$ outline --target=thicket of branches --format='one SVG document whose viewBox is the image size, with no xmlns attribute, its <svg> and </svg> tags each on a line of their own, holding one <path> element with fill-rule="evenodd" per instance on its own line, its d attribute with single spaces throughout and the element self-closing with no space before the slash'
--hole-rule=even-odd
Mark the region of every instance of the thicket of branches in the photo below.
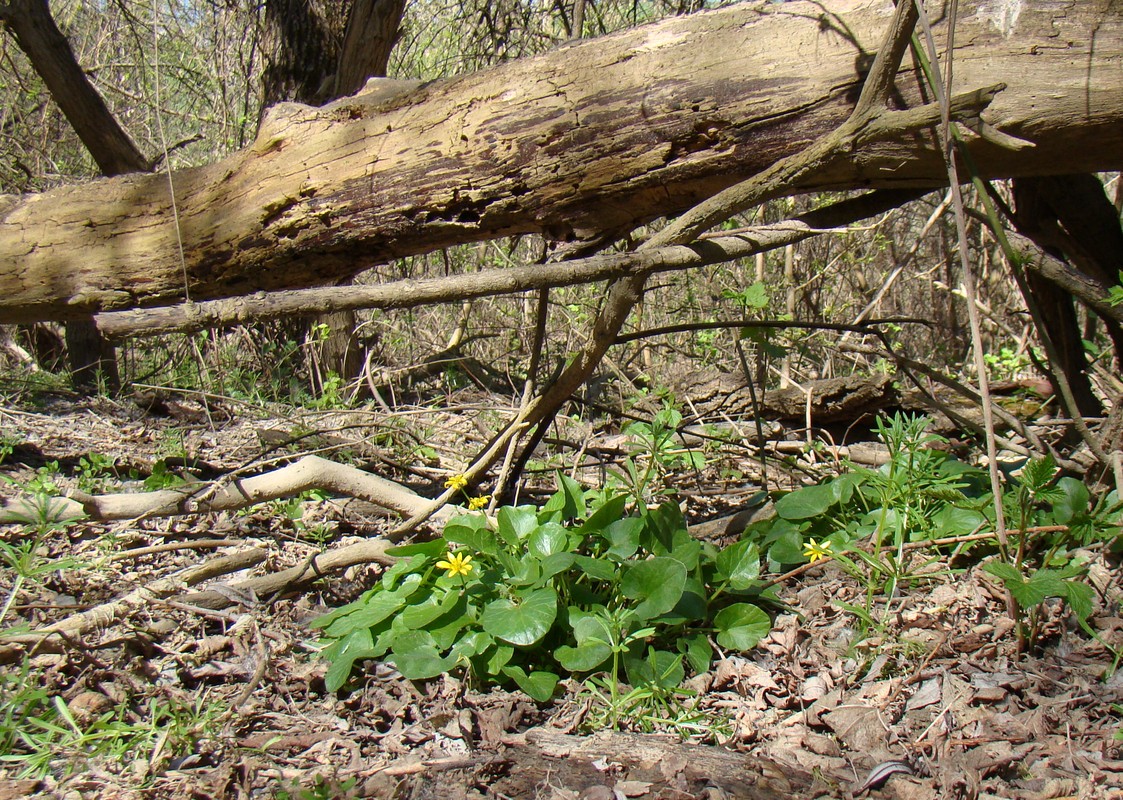
<svg viewBox="0 0 1123 800">
<path fill-rule="evenodd" d="M 847 324 L 872 317 L 918 318 L 892 332 L 904 352 L 942 370 L 969 372 L 969 342 L 953 224 L 943 193 L 934 194 L 839 235 L 824 236 L 740 262 L 659 277 L 651 283 L 631 326 L 635 329 L 754 316 Z M 175 167 L 205 163 L 250 141 L 261 113 L 264 6 L 196 1 L 156 3 L 117 0 L 99 5 L 62 1 L 51 9 L 92 81 L 138 146 L 157 165 L 166 156 Z M 389 76 L 434 79 L 556 47 L 578 35 L 593 36 L 670 15 L 726 4 L 721 2 L 534 2 L 528 0 L 464 3 L 418 0 L 408 3 Z M 534 301 L 526 296 L 399 312 L 359 314 L 355 334 L 364 348 L 368 374 L 348 387 L 326 383 L 335 396 L 362 396 L 372 384 L 392 383 L 397 372 L 450 349 L 489 366 L 488 375 L 438 368 L 434 373 L 447 389 L 478 380 L 490 388 L 520 389 L 533 346 Z M 120 348 L 127 381 L 182 384 L 273 399 L 311 399 L 307 386 L 323 396 L 327 366 L 315 358 L 326 331 L 273 323 L 251 336 L 239 329 L 131 342 Z M 98 175 L 95 166 L 10 36 L 0 38 L 0 192 L 26 192 Z M 980 272 L 986 346 L 1003 378 L 1031 371 L 1032 326 L 994 243 L 974 221 L 967 233 Z M 768 384 L 882 368 L 875 358 L 837 347 L 844 334 L 798 330 L 745 341 L 758 378 Z M 614 350 L 608 366 L 658 389 L 670 365 L 702 362 L 721 370 L 740 371 L 735 345 L 742 332 L 734 328 L 679 332 Z M 383 265 L 359 279 L 366 282 L 457 273 L 540 260 L 548 247 L 534 236 L 453 249 Z M 599 286 L 553 290 L 542 368 L 548 375 L 573 351 L 602 299 Z M 746 225 L 786 218 L 825 199 L 796 198 L 772 202 L 738 221 Z M 50 326 L 13 332 L 15 345 L 50 367 Z M 1092 349 L 1109 350 L 1100 329 L 1089 319 L 1084 328 Z"/>
</svg>

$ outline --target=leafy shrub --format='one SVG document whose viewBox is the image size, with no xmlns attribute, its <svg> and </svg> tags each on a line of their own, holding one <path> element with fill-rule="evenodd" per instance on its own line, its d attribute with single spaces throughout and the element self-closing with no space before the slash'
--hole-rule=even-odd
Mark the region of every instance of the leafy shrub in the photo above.
<svg viewBox="0 0 1123 800">
<path fill-rule="evenodd" d="M 725 650 L 747 651 L 771 630 L 770 617 L 754 602 L 762 596 L 759 549 L 747 540 L 719 550 L 690 536 L 679 508 L 672 502 L 629 515 L 626 495 L 616 495 L 590 509 L 578 484 L 559 475 L 558 490 L 540 510 L 529 506 L 499 508 L 494 524 L 482 513 L 458 517 L 447 524 L 442 538 L 389 551 L 402 558 L 360 599 L 313 621 L 327 643 L 322 655 L 332 662 L 325 681 L 332 692 L 343 686 L 357 661 L 376 658 L 390 661 L 408 679 L 422 679 L 461 669 L 480 683 L 514 683 L 539 702 L 550 699 L 562 674 L 583 676 L 605 672 L 611 692 L 625 675 L 632 685 L 678 686 L 689 670 L 706 671 L 712 660 L 711 634 Z"/>
</svg>

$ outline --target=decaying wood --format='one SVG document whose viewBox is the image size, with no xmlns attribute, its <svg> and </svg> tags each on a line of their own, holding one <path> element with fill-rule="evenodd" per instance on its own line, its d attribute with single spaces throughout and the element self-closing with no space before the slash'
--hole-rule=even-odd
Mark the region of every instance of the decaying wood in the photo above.
<svg viewBox="0 0 1123 800">
<path fill-rule="evenodd" d="M 179 601 L 198 607 L 213 609 L 222 608 L 234 604 L 233 596 L 242 596 L 250 602 L 267 599 L 275 595 L 299 588 L 322 578 L 326 575 L 361 564 L 373 563 L 392 564 L 396 560 L 384 552 L 394 543 L 386 539 L 371 539 L 316 555 L 303 564 L 278 572 L 252 578 L 232 584 L 226 591 L 214 589 L 180 596 Z"/>
<path fill-rule="evenodd" d="M 264 561 L 267 554 L 264 548 L 248 548 L 241 551 L 218 557 L 199 565 L 194 565 L 166 578 L 159 579 L 131 591 L 119 598 L 71 616 L 36 631 L 0 636 L 0 664 L 14 662 L 22 656 L 24 648 L 31 647 L 39 651 L 56 652 L 67 642 L 94 628 L 104 626 L 153 600 L 166 598 L 188 587 L 219 576 L 251 567 Z"/>
<path fill-rule="evenodd" d="M 367 501 L 405 516 L 416 514 L 422 509 L 430 509 L 429 501 L 395 483 L 359 469 L 315 456 L 305 456 L 297 462 L 257 476 L 231 479 L 228 484 L 195 484 L 153 492 L 97 495 L 74 492 L 67 498 L 51 498 L 50 518 L 61 520 L 74 520 L 86 517 L 103 521 L 172 516 L 183 514 L 234 510 L 315 489 L 332 492 Z M 0 522 L 22 522 L 39 517 L 41 511 L 33 501 L 15 498 L 0 508 Z M 440 518 L 453 514 L 454 509 L 437 508 L 432 511 Z"/>
<path fill-rule="evenodd" d="M 425 279 L 410 279 L 375 285 L 355 285 L 262 293 L 222 300 L 195 302 L 165 307 L 101 313 L 96 318 L 99 330 L 109 338 L 196 330 L 292 316 L 362 308 L 397 309 L 618 278 L 650 272 L 684 270 L 741 258 L 801 241 L 825 230 L 832 230 L 884 212 L 920 195 L 915 190 L 880 190 L 818 208 L 782 222 L 754 227 L 726 236 L 711 237 L 702 242 L 633 253 L 599 255 L 558 263 L 514 267 Z"/>
<path fill-rule="evenodd" d="M 893 10 L 888 0 L 746 4 L 673 19 L 391 96 L 360 95 L 318 109 L 288 104 L 273 109 L 253 146 L 211 166 L 174 174 L 180 226 L 172 221 L 166 176 L 128 176 L 0 202 L 0 304 L 0 322 L 71 318 L 98 311 L 178 302 L 187 288 L 195 300 L 332 282 L 386 259 L 508 234 L 539 231 L 559 240 L 600 236 L 663 215 L 676 213 L 804 148 L 849 118 L 869 54 L 879 43 Z M 981 0 L 961 7 L 954 53 L 958 89 L 966 93 L 1005 83 L 981 118 L 987 125 L 1035 145 L 1016 152 L 980 137 L 972 143 L 975 161 L 988 176 L 1104 171 L 1123 167 L 1123 95 L 1117 50 L 1100 44 L 1123 39 L 1123 18 L 1096 4 L 1021 3 L 1016 18 Z M 786 190 L 935 186 L 947 180 L 933 136 L 918 135 L 872 142 L 824 170 L 795 179 Z M 897 76 L 894 99 L 914 108 L 924 102 L 909 66 Z"/>
<path fill-rule="evenodd" d="M 804 420 L 810 408 L 811 422 L 815 425 L 853 420 L 890 408 L 900 401 L 888 375 L 863 376 L 858 375 L 810 381 L 805 386 L 767 391 L 755 406 L 742 376 L 727 373 L 714 376 L 702 383 L 682 387 L 682 394 L 703 417 L 719 415 L 736 419 L 752 418 L 756 414 L 771 420 Z"/>
<path fill-rule="evenodd" d="M 189 594 L 177 594 L 184 589 L 222 575 L 252 567 L 264 561 L 267 555 L 265 548 L 251 548 L 217 558 L 138 588 L 121 597 L 32 632 L 0 636 L 0 664 L 17 661 L 25 648 L 32 647 L 39 651 L 59 652 L 65 644 L 98 627 L 103 627 L 138 608 L 157 600 L 174 597 L 176 601 L 200 608 L 219 609 L 236 603 L 239 597 L 249 604 L 307 585 L 329 574 L 361 564 L 372 563 L 392 564 L 395 560 L 384 552 L 393 544 L 385 538 L 360 542 L 313 556 L 306 563 L 278 572 L 252 578 L 223 587 Z"/>
<path fill-rule="evenodd" d="M 515 763 L 511 778 L 502 780 L 493 787 L 498 791 L 524 792 L 537 781 L 546 786 L 553 776 L 563 786 L 605 787 L 605 794 L 588 794 L 589 797 L 616 797 L 612 790 L 616 786 L 634 791 L 637 796 L 727 797 L 760 800 L 808 796 L 813 780 L 811 776 L 764 758 L 753 758 L 718 747 L 682 743 L 678 738 L 603 731 L 580 737 L 535 727 L 524 735 L 507 738 L 508 755 Z"/>
</svg>

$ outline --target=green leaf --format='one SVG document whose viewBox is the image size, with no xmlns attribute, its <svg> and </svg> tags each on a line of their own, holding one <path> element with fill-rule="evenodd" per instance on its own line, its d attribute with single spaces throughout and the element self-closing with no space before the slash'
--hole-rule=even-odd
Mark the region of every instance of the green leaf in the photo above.
<svg viewBox="0 0 1123 800">
<path fill-rule="evenodd" d="M 673 550 L 668 556 L 683 564 L 687 571 L 692 571 L 698 566 L 702 549 L 702 543 L 690 536 L 688 532 L 683 531 L 675 537 Z"/>
<path fill-rule="evenodd" d="M 998 577 L 1005 582 L 1010 581 L 1019 582 L 1023 582 L 1023 575 L 1014 567 L 1006 562 L 996 561 L 992 561 L 983 565 L 982 569 L 987 572 Z"/>
<path fill-rule="evenodd" d="M 419 629 L 425 627 L 435 620 L 454 609 L 462 598 L 460 592 L 456 590 L 450 590 L 442 593 L 438 591 L 428 596 L 421 602 L 406 606 L 401 612 L 403 623 L 408 629 Z"/>
<path fill-rule="evenodd" d="M 494 557 L 499 554 L 498 542 L 494 532 L 489 529 L 487 520 L 482 514 L 458 517 L 452 520 L 445 526 L 442 537 L 446 545 L 459 545 L 470 552 L 485 554 Z"/>
<path fill-rule="evenodd" d="M 666 689 L 673 689 L 679 686 L 685 678 L 685 671 L 682 664 L 682 655 L 660 650 L 649 649 L 645 658 L 625 657 L 624 661 L 626 673 L 632 686 L 639 686 L 650 684 Z"/>
<path fill-rule="evenodd" d="M 1068 598 L 1069 592 L 1066 583 L 1056 571 L 1045 569 L 1036 571 L 1027 578 L 1011 565 L 1004 562 L 989 562 L 982 567 L 985 571 L 1000 578 L 1015 600 L 1024 608 L 1034 608 L 1050 597 Z"/>
<path fill-rule="evenodd" d="M 394 563 L 384 572 L 379 582 L 382 589 L 393 590 L 398 586 L 399 580 L 410 574 L 421 571 L 429 559 L 420 555 L 415 555 Z"/>
<path fill-rule="evenodd" d="M 933 532 L 937 538 L 961 535 L 973 532 L 986 522 L 986 516 L 977 510 L 950 505 L 944 505 L 932 516 Z"/>
<path fill-rule="evenodd" d="M 1065 581 L 1067 591 L 1066 600 L 1074 615 L 1081 620 L 1086 622 L 1093 610 L 1093 601 L 1095 593 L 1092 587 L 1085 583 L 1077 581 Z"/>
<path fill-rule="evenodd" d="M 504 506 L 497 511 L 497 531 L 500 538 L 512 547 L 518 546 L 538 527 L 537 510 L 532 506 L 522 506 L 518 507 Z"/>
<path fill-rule="evenodd" d="M 780 565 L 802 563 L 807 560 L 803 555 L 804 541 L 800 530 L 785 520 L 780 520 L 774 525 L 773 532 L 779 534 L 769 549 L 768 554 L 770 560 Z"/>
<path fill-rule="evenodd" d="M 421 555 L 430 558 L 438 558 L 443 556 L 447 550 L 446 544 L 440 539 L 435 539 L 430 541 L 391 547 L 386 550 L 387 555 L 400 558 Z"/>
<path fill-rule="evenodd" d="M 569 672 L 577 673 L 593 671 L 600 666 L 611 656 L 612 650 L 608 645 L 598 642 L 591 641 L 575 646 L 564 645 L 557 648 L 554 654 L 560 665 Z"/>
<path fill-rule="evenodd" d="M 376 658 L 384 654 L 375 650 L 370 628 L 363 628 L 352 632 L 322 654 L 332 660 L 325 676 L 325 686 L 329 692 L 335 692 L 342 686 L 351 672 L 355 661 L 368 658 Z"/>
<path fill-rule="evenodd" d="M 639 548 L 645 521 L 637 516 L 615 520 L 603 529 L 603 537 L 610 545 L 607 554 L 616 561 L 624 561 L 633 556 Z"/>
<path fill-rule="evenodd" d="M 541 566 L 538 560 L 528 557 L 519 560 L 511 557 L 508 572 L 507 584 L 513 587 L 536 587 L 543 584 L 541 576 Z"/>
<path fill-rule="evenodd" d="M 779 499 L 775 505 L 776 514 L 783 519 L 790 520 L 800 520 L 813 518 L 824 514 L 838 499 L 834 488 L 829 484 L 824 483 L 802 488 L 792 492 Z"/>
<path fill-rule="evenodd" d="M 559 523 L 549 522 L 540 525 L 529 535 L 528 544 L 528 549 L 531 554 L 541 559 L 556 553 L 568 551 L 568 533 Z"/>
<path fill-rule="evenodd" d="M 701 631 L 692 635 L 681 637 L 678 641 L 679 650 L 684 652 L 685 656 L 695 674 L 702 675 L 710 669 L 713 653 L 713 649 L 706 634 Z"/>
<path fill-rule="evenodd" d="M 576 557 L 573 553 L 567 552 L 559 552 L 544 558 L 541 563 L 541 579 L 543 582 L 548 580 L 554 576 L 569 569 L 575 563 Z"/>
<path fill-rule="evenodd" d="M 476 658 L 491 651 L 493 658 L 498 647 L 493 636 L 483 631 L 477 629 L 466 633 L 448 645 L 450 655 L 455 655 L 459 661 Z M 437 641 L 436 645 L 439 651 L 444 643 Z"/>
<path fill-rule="evenodd" d="M 730 650 L 746 651 L 751 649 L 771 631 L 771 622 L 767 614 L 757 606 L 745 603 L 738 603 L 722 609 L 714 618 L 714 625 L 717 632 L 716 640 L 720 646 Z"/>
<path fill-rule="evenodd" d="M 557 648 L 554 654 L 560 664 L 569 672 L 588 672 L 594 670 L 606 661 L 612 653 L 612 648 L 608 640 L 609 634 L 605 627 L 604 616 L 608 612 L 601 606 L 594 612 L 587 612 L 572 606 L 568 608 L 568 618 L 577 646 L 564 645 Z"/>
<path fill-rule="evenodd" d="M 620 591 L 628 598 L 642 601 L 634 609 L 636 616 L 642 620 L 650 619 L 673 609 L 682 596 L 687 576 L 687 570 L 681 562 L 669 557 L 656 557 L 633 565 L 624 572 L 620 585 Z"/>
<path fill-rule="evenodd" d="M 677 504 L 667 501 L 655 509 L 646 511 L 643 516 L 645 524 L 641 537 L 641 543 L 652 552 L 659 555 L 666 555 L 674 549 L 676 531 L 687 531 L 687 525 Z"/>
<path fill-rule="evenodd" d="M 723 549 L 716 557 L 716 565 L 718 573 L 721 579 L 728 580 L 731 587 L 736 590 L 746 589 L 753 585 L 760 574 L 760 552 L 755 542 L 746 538 Z"/>
<path fill-rule="evenodd" d="M 863 475 L 853 472 L 840 475 L 829 483 L 833 492 L 837 502 L 844 505 L 850 502 L 855 490 L 861 485 L 865 479 Z"/>
<path fill-rule="evenodd" d="M 517 684 L 519 688 L 534 700 L 540 703 L 548 702 L 552 697 L 557 685 L 559 678 L 556 674 L 543 671 L 533 671 L 528 676 L 520 666 L 508 666 L 503 668 L 503 673 Z"/>
<path fill-rule="evenodd" d="M 590 535 L 604 530 L 614 523 L 623 521 L 628 498 L 626 494 L 619 494 L 611 497 L 593 511 L 585 523 L 578 528 L 578 533 L 583 536 Z"/>
<path fill-rule="evenodd" d="M 616 572 L 617 566 L 615 563 L 607 559 L 602 559 L 578 555 L 575 559 L 576 565 L 588 576 L 596 580 L 614 582 L 617 576 Z"/>
<path fill-rule="evenodd" d="M 502 645 L 496 647 L 493 653 L 487 662 L 487 672 L 491 675 L 498 675 L 511 659 L 514 654 L 514 648 L 507 645 Z"/>
<path fill-rule="evenodd" d="M 557 471 L 555 475 L 555 483 L 558 489 L 543 508 L 542 513 L 548 516 L 555 513 L 560 513 L 562 520 L 571 520 L 585 517 L 587 512 L 583 491 L 579 484 L 567 475 Z"/>
<path fill-rule="evenodd" d="M 455 653 L 443 658 L 434 645 L 428 644 L 423 644 L 401 652 L 393 650 L 389 659 L 407 680 L 424 680 L 432 678 L 449 671 L 457 665 L 458 657 Z"/>
<path fill-rule="evenodd" d="M 333 620 L 325 629 L 325 635 L 332 637 L 342 637 L 357 629 L 373 627 L 394 614 L 405 605 L 410 596 L 421 587 L 421 575 L 411 574 L 404 579 L 401 585 L 396 590 L 375 592 L 363 605 L 346 616 Z"/>
<path fill-rule="evenodd" d="M 1071 477 L 1063 477 L 1056 483 L 1061 495 L 1053 504 L 1053 512 L 1055 521 L 1059 524 L 1068 524 L 1075 519 L 1087 516 L 1087 512 L 1090 501 L 1090 495 L 1084 483 Z"/>
<path fill-rule="evenodd" d="M 545 588 L 533 591 L 522 597 L 495 600 L 486 606 L 481 616 L 481 623 L 484 629 L 495 637 L 516 645 L 529 646 L 541 640 L 551 627 L 556 617 L 557 609 L 557 595 L 553 589 Z"/>
<path fill-rule="evenodd" d="M 1038 493 L 1046 487 L 1058 470 L 1053 457 L 1048 454 L 1040 458 L 1031 459 L 1023 466 L 1020 482 L 1025 489 L 1034 494 Z"/>
<path fill-rule="evenodd" d="M 734 300 L 744 308 L 763 309 L 767 307 L 769 302 L 767 289 L 764 283 L 758 281 L 745 287 L 738 292 L 727 289 L 723 291 L 723 297 Z"/>
</svg>

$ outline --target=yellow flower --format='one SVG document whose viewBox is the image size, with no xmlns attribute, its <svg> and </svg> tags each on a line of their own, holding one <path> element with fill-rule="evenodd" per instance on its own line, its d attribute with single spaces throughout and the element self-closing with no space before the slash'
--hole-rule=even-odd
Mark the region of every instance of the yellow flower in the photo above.
<svg viewBox="0 0 1123 800">
<path fill-rule="evenodd" d="M 820 543 L 814 539 L 810 539 L 804 548 L 803 555 L 809 558 L 810 563 L 814 563 L 817 560 L 830 557 L 832 555 L 832 542 L 825 540 Z"/>
<path fill-rule="evenodd" d="M 470 498 L 468 504 L 469 510 L 481 510 L 487 506 L 491 499 L 491 495 L 482 495 Z"/>
<path fill-rule="evenodd" d="M 467 486 L 468 482 L 467 477 L 463 474 L 456 474 L 445 480 L 444 487 L 455 490 L 462 490 Z"/>
<path fill-rule="evenodd" d="M 473 569 L 471 562 L 473 556 L 460 553 L 454 553 L 450 551 L 446 555 L 446 560 L 442 560 L 437 562 L 436 566 L 441 569 L 447 570 L 450 577 L 457 575 L 467 576 Z"/>
</svg>

